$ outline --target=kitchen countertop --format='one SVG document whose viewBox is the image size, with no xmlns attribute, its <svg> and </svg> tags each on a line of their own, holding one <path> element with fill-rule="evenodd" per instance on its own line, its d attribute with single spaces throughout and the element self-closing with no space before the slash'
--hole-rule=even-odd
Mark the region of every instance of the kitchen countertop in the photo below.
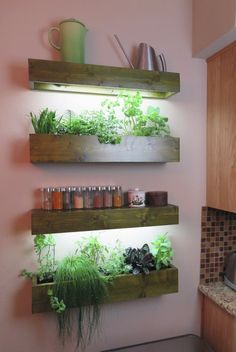
<svg viewBox="0 0 236 352">
<path fill-rule="evenodd" d="M 202 284 L 199 285 L 199 289 L 203 294 L 211 299 L 222 308 L 232 315 L 236 318 L 236 291 L 234 291 L 223 283 L 224 282 L 214 282 L 216 283 Z"/>
</svg>

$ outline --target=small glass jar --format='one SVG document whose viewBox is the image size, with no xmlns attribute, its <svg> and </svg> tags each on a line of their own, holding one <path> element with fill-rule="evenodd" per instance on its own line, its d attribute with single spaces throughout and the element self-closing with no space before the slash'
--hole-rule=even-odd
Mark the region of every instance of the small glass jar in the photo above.
<svg viewBox="0 0 236 352">
<path fill-rule="evenodd" d="M 103 198 L 102 187 L 98 186 L 99 187 L 94 187 L 92 188 L 93 194 L 93 208 L 102 208 L 103 206 Z"/>
<path fill-rule="evenodd" d="M 63 209 L 63 198 L 62 193 L 63 195 L 63 189 L 60 187 L 56 187 L 52 189 L 52 209 L 55 210 L 59 210 Z"/>
<path fill-rule="evenodd" d="M 81 187 L 73 187 L 73 192 L 72 190 L 73 197 L 72 195 L 73 199 L 73 208 L 75 209 L 79 209 L 83 208 L 84 204 L 83 196 L 83 192 Z"/>
<path fill-rule="evenodd" d="M 84 192 L 84 208 L 93 208 L 93 195 L 92 188 L 93 187 L 89 186 L 85 188 L 83 194 Z"/>
<path fill-rule="evenodd" d="M 71 210 L 72 208 L 72 187 L 64 187 L 66 188 L 62 188 L 61 190 L 63 194 L 63 209 L 67 210 Z"/>
<path fill-rule="evenodd" d="M 112 190 L 111 186 L 104 186 L 102 187 L 103 197 L 103 207 L 107 208 L 111 208 L 112 206 Z"/>
<path fill-rule="evenodd" d="M 46 187 L 48 188 L 42 188 L 41 191 L 41 208 L 44 210 L 52 210 L 52 188 L 50 187 Z"/>
<path fill-rule="evenodd" d="M 122 207 L 122 190 L 121 186 L 115 186 L 113 187 L 112 188 L 112 193 L 113 203 L 113 207 L 116 208 Z"/>
<path fill-rule="evenodd" d="M 136 189 L 128 190 L 128 203 L 129 207 L 145 207 L 145 193 L 144 191 L 139 189 L 140 188 L 134 188 Z"/>
</svg>

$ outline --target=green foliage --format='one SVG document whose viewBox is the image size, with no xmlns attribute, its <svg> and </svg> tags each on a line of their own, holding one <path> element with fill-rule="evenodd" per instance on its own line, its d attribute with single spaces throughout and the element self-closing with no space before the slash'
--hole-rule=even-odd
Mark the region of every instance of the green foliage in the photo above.
<svg viewBox="0 0 236 352">
<path fill-rule="evenodd" d="M 33 113 L 30 113 L 31 121 L 35 131 L 35 133 L 40 134 L 56 134 L 60 122 L 61 121 L 56 118 L 56 113 L 55 111 L 51 111 L 47 108 L 43 109 L 38 116 Z"/>
<path fill-rule="evenodd" d="M 160 115 L 160 109 L 157 107 L 148 106 L 146 113 L 142 109 L 142 97 L 139 91 L 134 94 L 130 94 L 124 93 L 119 96 L 120 99 L 121 97 L 123 102 L 122 111 L 124 115 L 123 126 L 124 134 L 128 135 L 143 136 L 147 136 L 170 135 L 170 130 L 168 124 L 167 125 L 168 118 L 164 117 Z"/>
<path fill-rule="evenodd" d="M 152 245 L 152 252 L 155 258 L 156 264 L 156 269 L 159 270 L 162 268 L 169 267 L 170 264 L 173 257 L 173 251 L 170 240 L 167 238 L 167 234 L 164 234 L 157 237 L 156 240 L 151 243 Z"/>
<path fill-rule="evenodd" d="M 77 347 L 88 344 L 98 325 L 100 316 L 100 308 L 107 294 L 107 291 L 105 283 L 94 264 L 89 260 L 84 257 L 76 255 L 72 255 L 64 258 L 59 264 L 54 278 L 55 284 L 52 295 L 53 299 L 51 302 L 53 307 L 58 308 L 58 301 L 60 306 L 61 305 L 76 307 L 76 312 L 70 309 L 59 312 L 58 316 L 59 335 L 64 343 L 66 338 L 71 337 L 72 331 L 72 326 L 75 321 L 77 322 Z"/>
<path fill-rule="evenodd" d="M 80 240 L 76 242 L 77 246 L 77 248 L 75 252 L 75 254 L 85 258 L 90 261 L 93 265 L 95 265 L 100 269 L 98 270 L 102 270 L 102 269 L 106 260 L 106 257 L 108 253 L 108 247 L 100 243 L 100 242 L 96 236 L 88 236 L 90 237 L 83 238 Z"/>
<path fill-rule="evenodd" d="M 124 249 L 121 245 L 119 241 L 118 242 L 117 240 L 115 248 L 109 248 L 109 249 L 107 253 L 106 259 L 103 264 L 102 269 L 103 273 L 108 276 L 108 280 L 112 280 L 115 277 L 122 274 L 128 273 L 130 270 L 130 266 L 125 263 L 124 258 Z"/>
<path fill-rule="evenodd" d="M 32 278 L 34 274 L 37 275 L 39 281 L 48 280 L 52 280 L 56 269 L 55 251 L 55 247 L 56 243 L 54 237 L 50 234 L 46 235 L 44 234 L 40 234 L 34 237 L 34 249 L 37 256 L 37 268 L 35 272 L 32 272 L 25 269 L 21 270 L 20 275 L 28 278 Z"/>
<path fill-rule="evenodd" d="M 97 237 L 93 236 L 89 236 L 91 237 L 83 238 L 77 242 L 76 254 L 89 260 L 92 264 L 96 265 L 99 270 L 101 274 L 106 276 L 105 279 L 110 280 L 116 276 L 121 274 L 128 273 L 130 268 L 129 266 L 125 264 L 124 259 L 124 254 L 125 250 L 121 245 L 119 241 L 117 241 L 115 247 L 112 248 L 105 245 L 101 244 Z"/>
<path fill-rule="evenodd" d="M 38 117 L 31 112 L 30 114 L 35 133 L 61 134 L 86 135 L 93 135 L 97 136 L 100 143 L 105 143 L 116 144 L 121 142 L 122 135 L 147 136 L 169 135 L 170 131 L 168 123 L 168 118 L 160 116 L 160 108 L 149 106 L 145 112 L 142 107 L 142 95 L 138 92 L 132 93 L 124 92 L 111 101 L 107 99 L 102 102 L 99 110 L 86 110 L 78 115 L 69 110 L 59 119 L 56 118 L 56 113 L 45 108 Z M 119 112 L 123 113 L 123 117 L 118 118 Z"/>
<path fill-rule="evenodd" d="M 53 296 L 53 291 L 52 289 L 48 289 L 48 295 L 50 298 L 50 304 L 52 308 L 55 312 L 59 314 L 64 312 L 66 308 L 66 306 L 63 300 L 61 300 L 59 301 L 58 297 Z"/>
</svg>

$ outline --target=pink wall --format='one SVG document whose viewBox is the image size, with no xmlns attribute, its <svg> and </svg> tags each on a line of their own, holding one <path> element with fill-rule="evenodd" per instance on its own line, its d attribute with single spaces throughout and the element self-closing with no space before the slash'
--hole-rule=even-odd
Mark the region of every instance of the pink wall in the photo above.
<svg viewBox="0 0 236 352">
<path fill-rule="evenodd" d="M 150 242 L 156 235 L 167 231 L 172 241 L 175 252 L 174 264 L 179 267 L 179 293 L 160 297 L 104 306 L 100 334 L 85 351 L 96 352 L 103 349 L 188 333 L 199 333 L 199 318 L 200 310 L 197 287 L 199 282 L 200 222 L 201 206 L 205 204 L 205 160 L 206 74 L 204 62 L 191 57 L 191 2 L 184 0 L 111 1 L 107 0 L 48 1 L 43 0 L 39 2 L 24 0 L 17 4 L 12 0 L 1 2 L 0 21 L 1 53 L 0 60 L 0 104 L 1 108 L 0 129 L 1 150 L 0 159 L 1 181 L 1 262 L 0 269 L 1 285 L 0 296 L 1 318 L 0 350 L 6 352 L 49 352 L 62 350 L 57 338 L 53 314 L 31 315 L 31 284 L 18 277 L 19 270 L 24 267 L 33 268 L 33 240 L 30 234 L 30 210 L 34 205 L 34 191 L 41 186 L 61 184 L 120 184 L 126 189 L 134 185 L 147 190 L 168 190 L 170 203 L 180 205 L 180 225 L 141 229 L 123 230 L 102 233 L 103 241 L 114 241 L 118 236 L 125 245 L 139 245 L 146 241 Z M 84 103 L 83 96 L 36 92 L 28 90 L 27 73 L 27 58 L 56 59 L 56 55 L 49 47 L 47 40 L 47 28 L 61 20 L 72 16 L 84 22 L 89 29 L 86 40 L 86 63 L 120 66 L 127 65 L 112 39 L 114 32 L 118 34 L 130 55 L 132 47 L 143 40 L 166 54 L 168 71 L 181 72 L 181 92 L 166 102 L 153 101 L 169 119 L 173 135 L 181 137 L 181 162 L 163 165 L 152 164 L 140 165 L 32 165 L 29 161 L 28 135 L 31 130 L 28 116 L 30 111 L 36 112 L 45 107 L 63 111 L 69 108 L 76 110 Z M 69 251 L 69 242 L 78 239 L 82 234 L 72 234 L 66 242 Z M 57 236 L 58 245 L 61 249 L 66 236 Z M 66 352 L 74 351 L 73 346 L 67 346 Z"/>
<path fill-rule="evenodd" d="M 223 48 L 230 43 L 235 40 L 236 36 L 235 18 L 236 16 L 236 0 L 193 0 L 193 56 L 196 57 L 206 58 Z"/>
</svg>

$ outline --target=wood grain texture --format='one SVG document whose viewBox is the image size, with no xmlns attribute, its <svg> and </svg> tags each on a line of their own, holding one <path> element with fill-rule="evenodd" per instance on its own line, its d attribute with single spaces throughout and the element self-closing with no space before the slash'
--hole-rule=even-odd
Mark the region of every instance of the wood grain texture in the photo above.
<svg viewBox="0 0 236 352">
<path fill-rule="evenodd" d="M 70 92 L 84 92 L 100 94 L 117 94 L 117 90 L 126 89 L 141 90 L 144 96 L 154 98 L 166 98 L 180 91 L 180 79 L 178 73 L 162 72 L 133 69 L 118 67 L 97 65 L 72 63 L 55 61 L 32 59 L 28 59 L 29 69 L 30 88 L 40 90 L 48 90 Z"/>
<path fill-rule="evenodd" d="M 202 323 L 202 331 L 203 339 L 213 348 L 215 352 L 236 352 L 236 318 L 232 316 L 225 311 L 210 299 L 204 295 L 203 298 Z"/>
<path fill-rule="evenodd" d="M 236 119 L 236 45 L 235 43 L 208 60 L 208 109 L 207 132 L 207 206 L 231 212 L 236 212 Z"/>
<path fill-rule="evenodd" d="M 164 207 L 126 208 L 128 207 L 105 209 L 85 209 L 77 210 L 53 211 L 37 210 L 39 209 L 32 210 L 31 217 L 31 224 L 32 234 L 58 233 L 82 231 L 89 231 L 103 229 L 129 228 L 134 227 L 140 227 L 164 225 L 177 224 L 178 222 L 178 207 L 174 205 L 169 205 Z"/>
<path fill-rule="evenodd" d="M 120 144 L 103 144 L 99 142 L 96 136 L 87 136 L 65 135 L 60 136 L 56 135 L 38 134 L 30 134 L 30 158 L 32 163 L 76 163 L 81 162 L 85 163 L 94 162 L 102 162 L 106 163 L 115 162 L 168 162 L 179 161 L 180 155 L 179 142 L 179 138 L 169 137 L 170 136 L 162 137 L 123 136 Z"/>
<path fill-rule="evenodd" d="M 153 271 L 148 275 L 121 275 L 116 277 L 108 286 L 108 297 L 104 303 L 111 303 L 131 300 L 148 297 L 154 297 L 160 295 L 178 292 L 178 269 L 173 266 L 170 268 L 157 271 Z M 51 311 L 48 295 L 47 296 L 48 289 L 53 287 L 54 283 L 46 284 L 36 284 L 36 277 L 34 277 L 32 284 L 32 312 L 35 313 L 46 312 Z"/>
</svg>

